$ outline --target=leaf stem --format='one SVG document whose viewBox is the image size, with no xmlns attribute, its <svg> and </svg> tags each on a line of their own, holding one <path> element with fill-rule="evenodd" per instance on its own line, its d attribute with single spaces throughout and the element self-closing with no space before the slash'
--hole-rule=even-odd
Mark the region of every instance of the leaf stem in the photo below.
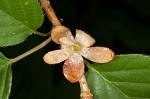
<svg viewBox="0 0 150 99">
<path fill-rule="evenodd" d="M 50 37 L 44 41 L 40 44 L 28 51 L 20 55 L 15 58 L 11 59 L 12 63 L 15 63 L 20 60 L 24 58 L 37 51 L 45 46 L 51 41 L 51 37 Z"/>
<path fill-rule="evenodd" d="M 41 4 L 41 6 L 45 12 L 45 13 L 47 16 L 50 22 L 51 21 L 53 25 L 54 26 L 60 26 L 61 24 L 61 23 L 57 17 L 51 5 L 49 0 L 39 0 Z"/>
<path fill-rule="evenodd" d="M 79 82 L 81 91 L 81 95 L 80 95 L 82 99 L 93 99 L 93 95 L 91 93 L 89 88 L 88 87 L 87 81 L 86 80 L 85 75 L 83 75 Z"/>
<path fill-rule="evenodd" d="M 36 31 L 33 33 L 36 34 L 40 36 L 46 36 L 44 37 L 49 36 L 50 36 L 51 31 L 47 33 L 43 33 Z"/>
</svg>

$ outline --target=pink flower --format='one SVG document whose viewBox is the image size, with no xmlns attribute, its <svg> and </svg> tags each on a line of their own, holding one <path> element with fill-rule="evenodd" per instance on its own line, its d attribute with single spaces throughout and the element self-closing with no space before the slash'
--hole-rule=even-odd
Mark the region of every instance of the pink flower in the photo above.
<svg viewBox="0 0 150 99">
<path fill-rule="evenodd" d="M 61 49 L 60 50 L 56 50 L 48 52 L 43 58 L 46 63 L 51 64 L 56 64 L 61 62 L 65 60 L 66 60 L 63 66 L 63 73 L 66 79 L 70 81 L 71 82 L 75 82 L 79 81 L 84 73 L 84 64 L 83 57 L 84 57 L 94 62 L 99 63 L 105 63 L 111 61 L 114 57 L 114 53 L 109 48 L 103 47 L 91 47 L 95 42 L 95 41 L 91 36 L 80 30 L 76 30 L 76 34 L 75 39 L 72 35 L 70 31 L 68 32 L 67 32 L 65 37 L 61 37 L 59 40 L 61 47 Z"/>
</svg>

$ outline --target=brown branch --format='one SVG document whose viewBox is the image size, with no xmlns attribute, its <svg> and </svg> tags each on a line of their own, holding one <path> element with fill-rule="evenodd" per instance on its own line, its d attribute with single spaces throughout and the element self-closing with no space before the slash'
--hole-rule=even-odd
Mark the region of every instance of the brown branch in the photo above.
<svg viewBox="0 0 150 99">
<path fill-rule="evenodd" d="M 88 89 L 88 84 L 87 84 L 85 76 L 83 75 L 79 82 L 81 90 L 81 95 L 80 95 L 82 99 L 93 99 L 93 95 L 91 93 L 89 87 Z"/>
<path fill-rule="evenodd" d="M 50 21 L 52 22 L 53 26 L 60 26 L 61 24 L 61 23 L 57 17 L 51 5 L 49 0 L 39 0 L 41 4 L 41 6 L 45 12 L 45 13 Z"/>
</svg>

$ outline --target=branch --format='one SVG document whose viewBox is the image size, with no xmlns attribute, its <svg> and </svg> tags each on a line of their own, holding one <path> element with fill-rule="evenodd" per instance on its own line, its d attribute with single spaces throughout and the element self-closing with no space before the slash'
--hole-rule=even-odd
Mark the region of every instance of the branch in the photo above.
<svg viewBox="0 0 150 99">
<path fill-rule="evenodd" d="M 82 99 L 93 99 L 93 95 L 91 93 L 89 87 L 88 89 L 88 84 L 87 84 L 85 76 L 83 75 L 79 82 L 81 91 L 81 95 L 80 95 Z"/>
<path fill-rule="evenodd" d="M 54 11 L 51 5 L 49 0 L 39 0 L 41 4 L 41 6 L 45 12 L 45 13 L 49 20 L 50 21 L 52 22 L 53 26 L 60 26 L 61 24 Z"/>
</svg>

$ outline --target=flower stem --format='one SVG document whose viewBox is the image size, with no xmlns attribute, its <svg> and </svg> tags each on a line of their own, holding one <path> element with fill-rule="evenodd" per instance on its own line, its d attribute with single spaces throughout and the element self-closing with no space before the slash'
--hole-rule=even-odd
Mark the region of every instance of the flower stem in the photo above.
<svg viewBox="0 0 150 99">
<path fill-rule="evenodd" d="M 61 23 L 57 17 L 51 5 L 49 0 L 39 0 L 41 4 L 41 6 L 45 12 L 45 13 L 47 16 L 50 22 L 51 21 L 53 25 L 54 26 L 60 26 L 61 24 Z"/>
<path fill-rule="evenodd" d="M 12 63 L 15 63 L 20 60 L 24 58 L 37 51 L 45 46 L 51 41 L 51 37 L 50 37 L 44 41 L 40 44 L 28 51 L 20 55 L 15 58 L 11 59 Z"/>
<path fill-rule="evenodd" d="M 88 89 L 88 85 L 86 81 L 85 75 L 83 75 L 79 82 L 81 90 L 81 94 L 80 95 L 82 99 L 93 99 L 93 95 L 91 93 L 89 87 Z"/>
</svg>

